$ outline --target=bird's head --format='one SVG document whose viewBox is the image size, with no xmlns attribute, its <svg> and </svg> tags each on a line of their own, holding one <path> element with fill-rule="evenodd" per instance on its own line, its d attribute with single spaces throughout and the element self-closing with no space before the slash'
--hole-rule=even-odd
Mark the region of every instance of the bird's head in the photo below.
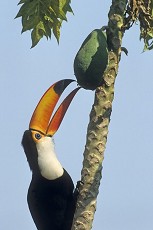
<svg viewBox="0 0 153 230">
<path fill-rule="evenodd" d="M 37 162 L 38 154 L 38 150 L 44 148 L 54 148 L 52 138 L 58 129 L 70 104 L 73 98 L 79 89 L 79 87 L 75 89 L 65 98 L 56 111 L 52 117 L 52 115 L 55 107 L 61 95 L 66 88 L 70 83 L 74 81 L 74 80 L 69 79 L 65 79 L 57 82 L 52 85 L 45 93 L 40 100 L 34 111 L 29 124 L 29 130 L 25 131 L 23 136 L 22 143 L 28 161 L 31 169 L 33 171 L 39 171 L 38 163 Z M 49 143 L 51 144 L 47 144 L 47 142 Z"/>
</svg>

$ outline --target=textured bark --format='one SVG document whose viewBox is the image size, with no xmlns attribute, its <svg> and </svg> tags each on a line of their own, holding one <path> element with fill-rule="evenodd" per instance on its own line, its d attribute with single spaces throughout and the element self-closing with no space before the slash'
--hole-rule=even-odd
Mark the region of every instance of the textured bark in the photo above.
<svg viewBox="0 0 153 230">
<path fill-rule="evenodd" d="M 127 0 L 115 0 L 117 1 L 112 1 L 112 5 L 110 9 L 109 16 L 109 21 L 107 30 L 108 38 L 108 42 L 110 50 L 109 53 L 109 63 L 107 68 L 103 77 L 104 79 L 102 86 L 97 88 L 95 95 L 95 99 L 90 115 L 90 119 L 87 132 L 87 136 L 84 154 L 83 168 L 81 174 L 81 180 L 83 183 L 80 188 L 80 191 L 77 203 L 76 213 L 74 218 L 72 230 L 90 230 L 92 227 L 92 223 L 94 215 L 96 208 L 96 202 L 97 196 L 99 192 L 100 181 L 102 176 L 102 164 L 104 157 L 104 151 L 106 146 L 108 130 L 112 108 L 112 103 L 114 96 L 114 87 L 115 79 L 117 74 L 120 57 L 121 49 L 121 44 L 123 33 L 122 26 L 123 28 L 125 11 Z"/>
</svg>

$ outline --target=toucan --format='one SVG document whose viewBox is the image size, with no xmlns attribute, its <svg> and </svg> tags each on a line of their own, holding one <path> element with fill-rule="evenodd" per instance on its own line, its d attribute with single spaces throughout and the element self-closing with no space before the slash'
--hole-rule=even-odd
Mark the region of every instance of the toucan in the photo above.
<svg viewBox="0 0 153 230">
<path fill-rule="evenodd" d="M 73 218 L 75 210 L 77 193 L 74 187 L 73 181 L 67 171 L 63 168 L 56 155 L 54 145 L 53 136 L 58 129 L 69 106 L 73 98 L 79 89 L 79 87 L 74 89 L 64 100 L 58 108 L 53 117 L 52 115 L 53 111 L 61 95 L 67 86 L 75 80 L 68 79 L 64 79 L 53 84 L 42 97 L 33 113 L 29 126 L 29 130 L 26 130 L 23 135 L 22 144 L 24 151 L 32 173 L 32 179 L 28 191 L 27 199 L 30 212 L 34 222 L 38 230 L 70 230 L 72 225 Z"/>
</svg>

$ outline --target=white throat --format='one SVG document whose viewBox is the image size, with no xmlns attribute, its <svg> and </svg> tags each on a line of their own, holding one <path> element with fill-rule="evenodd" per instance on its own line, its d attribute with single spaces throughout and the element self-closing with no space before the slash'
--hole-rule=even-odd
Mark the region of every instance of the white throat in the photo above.
<svg viewBox="0 0 153 230">
<path fill-rule="evenodd" d="M 49 137 L 43 137 L 41 141 L 37 143 L 36 142 L 36 146 L 38 154 L 38 164 L 40 169 L 41 175 L 45 178 L 49 180 L 53 180 L 58 178 L 62 176 L 64 171 L 62 166 L 58 160 L 56 156 L 54 146 L 53 139 Z"/>
</svg>

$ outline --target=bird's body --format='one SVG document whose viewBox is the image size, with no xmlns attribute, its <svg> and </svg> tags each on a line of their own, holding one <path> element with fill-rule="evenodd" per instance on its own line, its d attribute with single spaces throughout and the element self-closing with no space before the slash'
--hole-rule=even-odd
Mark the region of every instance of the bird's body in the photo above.
<svg viewBox="0 0 153 230">
<path fill-rule="evenodd" d="M 50 148 L 50 152 L 46 151 L 46 155 L 50 154 L 50 158 L 53 158 L 53 162 L 49 162 L 49 158 L 47 161 L 47 157 L 43 151 L 46 161 L 41 162 L 41 166 L 36 162 L 41 161 L 39 158 L 43 158 L 42 152 L 38 151 L 38 147 L 36 143 L 32 140 L 32 132 L 28 129 L 24 134 L 22 142 L 23 147 L 32 172 L 32 179 L 29 188 L 27 197 L 29 209 L 31 213 L 33 219 L 38 230 L 70 230 L 72 225 L 73 217 L 75 209 L 76 198 L 74 194 L 74 187 L 73 182 L 70 176 L 65 169 L 62 168 L 62 174 L 58 174 L 61 170 L 61 164 L 57 164 L 58 160 L 55 155 L 54 148 Z M 51 168 L 51 171 L 47 170 L 47 174 L 48 178 L 43 177 L 41 169 L 46 165 Z M 56 173 L 55 175 L 52 170 L 52 164 L 49 165 L 48 163 L 53 163 L 60 168 L 56 168 Z M 48 142 L 52 143 L 52 137 L 46 137 Z M 50 171 L 52 174 L 49 175 Z M 54 177 L 51 176 L 54 174 Z"/>
<path fill-rule="evenodd" d="M 54 115 L 52 119 L 51 118 L 52 113 L 63 91 L 73 80 L 69 79 L 65 79 L 54 84 L 48 89 L 39 102 L 33 114 L 29 125 L 29 129 L 24 132 L 22 143 L 32 174 L 32 179 L 29 188 L 27 197 L 29 209 L 35 224 L 38 230 L 71 230 L 72 223 L 75 210 L 76 198 L 77 194 L 74 190 L 73 182 L 70 176 L 64 168 L 63 168 L 56 155 L 54 147 L 54 143 L 52 137 L 59 127 L 68 108 L 72 100 L 79 88 L 72 91 L 61 104 Z"/>
<path fill-rule="evenodd" d="M 42 177 L 43 176 L 37 177 L 33 176 L 28 192 L 28 203 L 31 214 L 36 225 L 38 230 L 70 230 L 72 225 L 73 217 L 75 209 L 75 199 L 73 195 L 73 190 L 74 188 L 73 183 L 68 173 L 64 170 L 64 172 L 62 176 L 61 177 L 54 180 L 48 180 Z"/>
</svg>

